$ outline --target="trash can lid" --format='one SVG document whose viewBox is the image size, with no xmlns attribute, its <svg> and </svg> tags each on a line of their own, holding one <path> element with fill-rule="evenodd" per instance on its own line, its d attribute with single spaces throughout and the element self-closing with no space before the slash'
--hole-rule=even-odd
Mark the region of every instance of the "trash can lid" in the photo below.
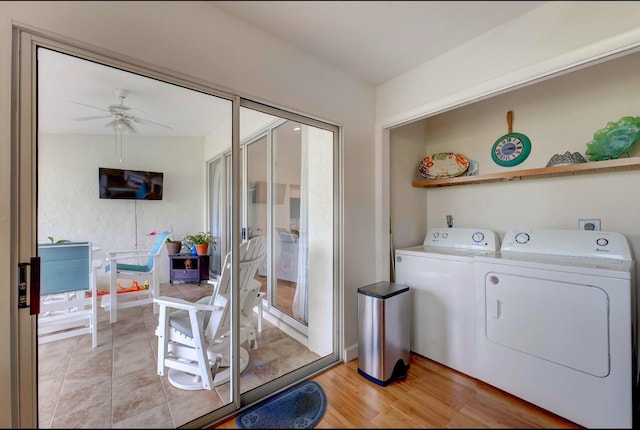
<svg viewBox="0 0 640 430">
<path fill-rule="evenodd" d="M 404 292 L 409 291 L 409 287 L 405 285 L 401 284 L 397 284 L 392 282 L 379 282 L 370 285 L 358 288 L 358 293 L 377 298 L 384 299 L 391 297 Z"/>
</svg>

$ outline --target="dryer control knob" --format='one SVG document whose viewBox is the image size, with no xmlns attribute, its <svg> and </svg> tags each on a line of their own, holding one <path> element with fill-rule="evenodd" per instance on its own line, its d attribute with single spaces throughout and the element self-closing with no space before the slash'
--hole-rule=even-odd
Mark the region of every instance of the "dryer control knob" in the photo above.
<svg viewBox="0 0 640 430">
<path fill-rule="evenodd" d="M 439 232 L 438 234 L 437 232 L 433 234 L 433 236 L 434 238 L 438 238 L 439 236 Z"/>
<path fill-rule="evenodd" d="M 525 244 L 529 242 L 530 238 L 530 236 L 526 233 L 525 233 L 522 232 L 515 235 L 515 241 L 519 244 Z"/>
<path fill-rule="evenodd" d="M 596 241 L 597 245 L 600 246 L 607 246 L 608 244 L 608 240 L 605 238 L 598 238 Z"/>
<path fill-rule="evenodd" d="M 397 256 L 396 259 L 397 262 L 402 262 L 402 256 Z"/>
<path fill-rule="evenodd" d="M 481 242 L 484 238 L 484 234 L 481 232 L 477 232 L 472 235 L 472 240 L 477 243 Z"/>
</svg>

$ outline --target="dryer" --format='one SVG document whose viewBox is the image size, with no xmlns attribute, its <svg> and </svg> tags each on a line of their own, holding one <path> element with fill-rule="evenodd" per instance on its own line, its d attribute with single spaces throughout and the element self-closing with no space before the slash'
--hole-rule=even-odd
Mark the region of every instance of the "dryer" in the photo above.
<svg viewBox="0 0 640 430">
<path fill-rule="evenodd" d="M 476 309 L 476 377 L 490 384 L 581 425 L 587 427 L 632 428 L 632 394 L 636 371 L 634 360 L 636 347 L 635 332 L 635 265 L 627 239 L 619 233 L 596 231 L 539 229 L 506 232 L 499 253 L 475 257 Z"/>
<path fill-rule="evenodd" d="M 499 248 L 499 240 L 497 234 L 491 230 L 475 228 L 434 228 L 428 231 L 421 246 L 395 250 L 395 282 L 410 286 L 410 299 L 412 304 L 410 350 L 470 376 L 475 376 L 474 313 L 474 280 L 473 261 L 475 255 L 487 252 L 496 252 Z"/>
</svg>

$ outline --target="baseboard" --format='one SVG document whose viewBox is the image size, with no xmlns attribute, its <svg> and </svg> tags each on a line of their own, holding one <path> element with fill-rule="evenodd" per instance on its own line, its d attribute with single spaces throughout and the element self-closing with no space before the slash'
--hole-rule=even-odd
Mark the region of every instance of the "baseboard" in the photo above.
<svg viewBox="0 0 640 430">
<path fill-rule="evenodd" d="M 357 342 L 356 344 L 352 344 L 352 345 L 345 348 L 344 353 L 344 362 L 348 362 L 358 357 L 358 347 Z"/>
</svg>

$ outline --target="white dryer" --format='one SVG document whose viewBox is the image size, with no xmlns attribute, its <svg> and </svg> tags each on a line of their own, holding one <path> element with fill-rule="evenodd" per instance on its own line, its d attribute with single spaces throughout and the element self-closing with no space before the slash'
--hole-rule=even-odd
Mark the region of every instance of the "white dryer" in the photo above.
<svg viewBox="0 0 640 430">
<path fill-rule="evenodd" d="M 455 228 L 435 228 L 428 231 L 422 246 L 400 249 L 395 251 L 395 282 L 410 286 L 410 295 L 412 306 L 412 314 L 410 350 L 470 376 L 475 376 L 474 361 L 475 354 L 474 335 L 474 280 L 473 261 L 475 255 L 487 252 L 496 252 L 499 248 L 499 240 L 497 234 L 491 230 L 471 228 Z"/>
<path fill-rule="evenodd" d="M 632 393 L 635 377 L 634 353 L 635 349 L 635 288 L 634 263 L 629 245 L 625 237 L 619 233 L 609 232 L 555 229 L 510 231 L 506 233 L 499 253 L 475 257 L 476 305 L 476 366 L 477 378 L 585 427 L 632 428 Z"/>
</svg>

